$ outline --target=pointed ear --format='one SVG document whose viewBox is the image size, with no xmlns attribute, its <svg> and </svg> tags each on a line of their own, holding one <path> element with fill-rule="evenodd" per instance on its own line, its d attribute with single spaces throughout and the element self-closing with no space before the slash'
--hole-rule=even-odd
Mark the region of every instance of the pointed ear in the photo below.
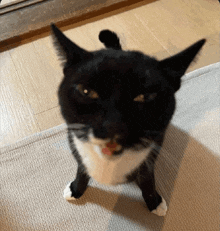
<svg viewBox="0 0 220 231">
<path fill-rule="evenodd" d="M 160 67 L 165 74 L 167 78 L 167 80 L 171 83 L 175 90 L 176 92 L 180 87 L 181 80 L 180 79 L 184 74 L 188 67 L 204 44 L 206 40 L 202 39 L 181 52 L 171 57 L 166 59 L 159 62 Z"/>
<path fill-rule="evenodd" d="M 92 55 L 91 53 L 81 48 L 75 44 L 62 33 L 55 25 L 56 24 L 51 24 L 52 36 L 54 45 L 58 53 L 58 55 L 61 59 L 62 60 L 66 62 L 64 63 L 71 64 L 76 64 L 86 59 L 91 57 Z"/>
</svg>

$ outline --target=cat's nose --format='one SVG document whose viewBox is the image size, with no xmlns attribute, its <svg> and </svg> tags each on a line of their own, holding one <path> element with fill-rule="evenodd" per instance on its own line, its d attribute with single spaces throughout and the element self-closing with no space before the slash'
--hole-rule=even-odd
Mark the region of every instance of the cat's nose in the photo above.
<svg viewBox="0 0 220 231">
<path fill-rule="evenodd" d="M 115 141 L 121 138 L 121 135 L 120 134 L 116 134 L 113 129 L 112 131 L 111 131 L 104 128 L 100 129 L 95 129 L 93 130 L 94 136 L 100 139 L 106 139 L 115 140 Z"/>
<path fill-rule="evenodd" d="M 119 139 L 123 137 L 127 134 L 127 128 L 123 123 L 119 122 L 105 122 L 103 125 L 104 129 L 106 130 L 106 134 L 107 138 L 115 139 Z"/>
<path fill-rule="evenodd" d="M 100 128 L 101 127 L 93 129 L 93 133 L 95 137 L 102 139 L 108 139 L 113 140 L 117 142 L 118 140 L 123 139 L 123 138 L 127 132 L 127 129 L 121 127 L 121 125 L 117 124 L 110 124 L 112 125 L 107 125 Z"/>
</svg>

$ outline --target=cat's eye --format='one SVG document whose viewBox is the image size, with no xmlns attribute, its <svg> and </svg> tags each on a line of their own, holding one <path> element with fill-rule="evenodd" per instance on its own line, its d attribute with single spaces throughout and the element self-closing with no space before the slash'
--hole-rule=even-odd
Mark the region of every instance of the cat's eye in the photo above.
<svg viewBox="0 0 220 231">
<path fill-rule="evenodd" d="M 84 87 L 82 84 L 78 84 L 77 86 L 76 84 L 76 89 L 83 95 L 88 97 L 92 99 L 96 99 L 100 97 L 99 96 L 98 93 L 94 91 Z"/>
<path fill-rule="evenodd" d="M 145 102 L 145 98 L 143 94 L 139 95 L 133 99 L 135 100 L 133 101 L 140 102 Z"/>
<path fill-rule="evenodd" d="M 137 102 L 141 102 L 150 101 L 156 98 L 157 94 L 158 93 L 152 93 L 148 95 L 145 95 L 141 94 L 134 98 L 134 101 Z"/>
</svg>

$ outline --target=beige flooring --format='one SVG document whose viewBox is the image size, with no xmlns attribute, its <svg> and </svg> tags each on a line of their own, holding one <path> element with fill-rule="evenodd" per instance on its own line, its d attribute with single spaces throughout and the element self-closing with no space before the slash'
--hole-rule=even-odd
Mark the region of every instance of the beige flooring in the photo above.
<svg viewBox="0 0 220 231">
<path fill-rule="evenodd" d="M 197 59 L 197 62 L 188 69 L 188 72 L 196 69 L 219 61 L 219 4 L 217 0 L 160 0 L 149 4 L 145 1 L 133 5 L 113 12 L 80 22 L 70 26 L 61 28 L 74 42 L 88 50 L 95 50 L 104 47 L 97 38 L 100 30 L 108 28 L 118 33 L 120 37 L 123 48 L 127 50 L 139 50 L 160 59 L 170 56 L 183 49 L 202 38 L 207 38 L 207 42 Z M 0 146 L 11 144 L 31 134 L 45 130 L 64 123 L 59 111 L 57 95 L 57 89 L 62 78 L 62 70 L 51 41 L 51 37 L 48 35 L 34 38 L 20 46 L 4 52 L 0 54 Z"/>
<path fill-rule="evenodd" d="M 20 2 L 25 0 L 2 0 L 0 4 L 0 8 L 2 6 L 6 6 L 4 5 L 15 3 L 20 1 Z"/>
</svg>

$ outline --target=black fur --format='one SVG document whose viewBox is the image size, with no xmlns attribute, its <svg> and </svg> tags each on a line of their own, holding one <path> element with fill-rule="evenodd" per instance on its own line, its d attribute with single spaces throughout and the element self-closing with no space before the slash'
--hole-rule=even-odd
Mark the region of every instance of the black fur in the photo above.
<svg viewBox="0 0 220 231">
<path fill-rule="evenodd" d="M 174 113 L 175 107 L 175 93 L 180 87 L 181 83 L 181 79 L 188 67 L 205 42 L 205 40 L 201 40 L 191 46 L 178 54 L 164 60 L 159 61 L 138 51 L 122 51 L 119 39 L 115 33 L 108 30 L 100 32 L 99 38 L 105 45 L 108 49 L 104 49 L 92 52 L 89 52 L 81 48 L 68 39 L 53 23 L 51 27 L 55 45 L 59 55 L 63 61 L 64 69 L 63 67 L 64 77 L 58 92 L 60 105 L 62 114 L 69 128 L 68 132 L 70 145 L 74 155 L 78 163 L 78 169 L 76 179 L 71 183 L 72 196 L 79 198 L 85 191 L 90 178 L 74 145 L 71 130 L 79 139 L 88 140 L 87 134 L 89 129 L 92 128 L 95 136 L 98 138 L 113 138 L 117 133 L 120 137 L 116 141 L 124 148 L 114 155 L 123 155 L 123 151 L 127 149 L 139 149 L 147 147 L 151 144 L 144 142 L 142 138 L 146 138 L 157 145 L 152 151 L 145 161 L 134 171 L 127 176 L 127 181 L 135 181 L 140 188 L 144 199 L 150 211 L 155 210 L 162 200 L 160 195 L 156 192 L 154 176 L 154 164 L 163 142 L 163 138 L 167 127 Z M 78 87 L 81 83 L 89 92 L 95 91 L 99 97 L 94 99 L 79 91 Z M 134 101 L 135 97 L 143 93 L 145 102 Z"/>
<path fill-rule="evenodd" d="M 119 39 L 115 33 L 111 31 L 107 30 L 102 30 L 104 31 L 101 31 L 99 35 L 99 39 L 107 48 L 111 48 L 121 50 L 121 44 L 119 43 Z"/>
</svg>

